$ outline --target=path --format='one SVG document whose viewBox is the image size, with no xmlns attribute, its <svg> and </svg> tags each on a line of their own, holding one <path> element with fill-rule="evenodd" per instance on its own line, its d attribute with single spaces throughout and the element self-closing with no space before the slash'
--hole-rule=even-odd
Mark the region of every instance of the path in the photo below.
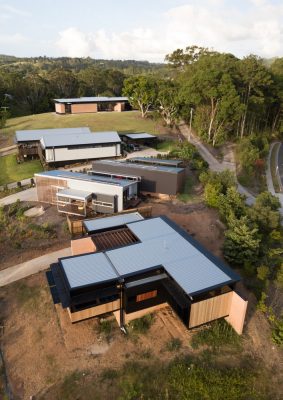
<svg viewBox="0 0 283 400">
<path fill-rule="evenodd" d="M 17 152 L 17 145 L 14 145 L 10 146 L 3 148 L 0 149 L 0 157 L 1 157 L 12 154 L 16 154 Z"/>
<path fill-rule="evenodd" d="M 198 150 L 203 159 L 209 163 L 209 167 L 212 171 L 219 172 L 223 171 L 228 169 L 236 174 L 236 165 L 234 161 L 228 161 L 224 159 L 224 161 L 220 163 L 209 151 L 197 137 L 191 133 L 191 135 L 188 127 L 183 121 L 179 126 L 180 131 L 184 137 L 188 138 L 188 139 Z M 238 192 L 246 196 L 246 204 L 251 205 L 255 202 L 255 197 L 246 189 L 241 185 L 237 183 L 238 188 Z M 232 154 L 230 154 L 230 159 L 234 160 L 233 159 Z"/>
<path fill-rule="evenodd" d="M 59 258 L 64 257 L 71 256 L 71 247 L 50 253 L 44 255 L 30 260 L 20 264 L 10 267 L 0 271 L 0 287 L 24 278 L 31 275 L 49 268 L 50 264 L 57 262 Z"/>
</svg>

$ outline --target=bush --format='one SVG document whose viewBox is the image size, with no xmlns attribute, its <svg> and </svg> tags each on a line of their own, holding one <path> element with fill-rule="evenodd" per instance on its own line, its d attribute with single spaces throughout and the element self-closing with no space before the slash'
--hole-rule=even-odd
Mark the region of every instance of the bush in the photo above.
<svg viewBox="0 0 283 400">
<path fill-rule="evenodd" d="M 240 338 L 231 326 L 224 320 L 218 320 L 211 323 L 207 329 L 201 330 L 193 336 L 191 344 L 193 348 L 197 348 L 202 345 L 206 345 L 211 347 L 215 350 L 218 350 L 221 346 L 228 345 L 239 346 L 240 342 Z"/>
<path fill-rule="evenodd" d="M 276 319 L 273 325 L 272 334 L 272 339 L 274 343 L 280 346 L 283 346 L 283 317 L 279 318 L 281 319 Z"/>
<path fill-rule="evenodd" d="M 141 318 L 137 319 L 134 320 L 129 323 L 128 328 L 130 333 L 143 334 L 147 333 L 152 325 L 154 321 L 154 315 L 152 314 L 148 314 Z"/>
<path fill-rule="evenodd" d="M 166 346 L 166 350 L 171 352 L 180 350 L 182 343 L 180 339 L 178 338 L 173 338 L 167 342 Z"/>
</svg>

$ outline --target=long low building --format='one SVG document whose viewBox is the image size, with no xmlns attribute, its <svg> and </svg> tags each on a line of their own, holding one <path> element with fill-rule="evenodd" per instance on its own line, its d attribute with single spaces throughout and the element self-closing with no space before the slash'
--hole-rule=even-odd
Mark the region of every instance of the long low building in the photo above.
<svg viewBox="0 0 283 400">
<path fill-rule="evenodd" d="M 117 176 L 122 175 L 139 177 L 141 181 L 140 190 L 145 193 L 157 194 L 174 195 L 182 191 L 186 176 L 184 168 L 180 168 L 177 161 L 173 160 L 173 164 L 169 165 L 170 160 L 163 160 L 165 164 L 161 165 L 162 160 L 159 160 L 159 163 L 152 161 L 152 163 L 139 162 L 138 160 L 131 162 L 131 158 L 125 162 L 106 160 L 94 161 L 92 164 L 92 171 L 94 174 L 99 173 L 110 173 Z"/>
<path fill-rule="evenodd" d="M 142 316 L 168 304 L 189 329 L 220 318 L 225 318 L 239 334 L 242 333 L 247 305 L 246 301 L 237 293 L 236 285 L 240 278 L 236 273 L 205 249 L 186 232 L 166 217 L 159 217 L 144 219 L 135 213 L 123 216 L 106 218 L 84 222 L 91 235 L 75 241 L 76 255 L 59 259 L 58 263 L 51 265 L 51 271 L 48 275 L 54 302 L 61 303 L 62 307 L 67 309 L 72 322 L 77 322 L 84 319 L 113 312 L 122 329 L 131 320 Z"/>
<path fill-rule="evenodd" d="M 102 111 L 115 111 L 120 112 L 131 109 L 130 108 L 129 102 L 127 97 L 82 97 L 78 98 L 68 98 L 54 99 L 55 105 L 55 112 L 58 114 L 66 114 L 89 113 L 94 113 Z"/>
<path fill-rule="evenodd" d="M 126 208 L 131 200 L 137 198 L 139 188 L 138 187 L 139 183 L 137 179 L 118 179 L 109 175 L 92 175 L 74 172 L 57 170 L 47 171 L 35 174 L 35 179 L 38 201 L 56 205 L 59 212 L 72 215 L 87 216 L 96 213 L 114 213 L 119 212 Z"/>
<path fill-rule="evenodd" d="M 15 138 L 18 147 L 19 157 L 23 159 L 38 157 L 43 161 L 47 163 L 59 163 L 63 164 L 72 162 L 97 159 L 113 157 L 119 157 L 121 154 L 121 140 L 117 132 L 113 131 L 109 132 L 92 132 L 87 128 L 65 128 L 61 129 L 47 129 L 39 130 L 17 131 Z"/>
</svg>

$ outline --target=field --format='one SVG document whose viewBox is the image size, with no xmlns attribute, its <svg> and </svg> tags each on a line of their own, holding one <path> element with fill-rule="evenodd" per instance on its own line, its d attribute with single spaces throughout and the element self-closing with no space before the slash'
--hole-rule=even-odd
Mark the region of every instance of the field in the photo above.
<svg viewBox="0 0 283 400">
<path fill-rule="evenodd" d="M 8 155 L 0 158 L 0 186 L 13 182 L 17 182 L 22 180 L 26 178 L 30 178 L 33 177 L 34 173 L 42 171 L 42 166 L 39 160 L 28 161 L 20 164 L 17 163 L 16 155 Z"/>
<path fill-rule="evenodd" d="M 170 133 L 167 129 L 163 127 L 161 120 L 155 120 L 151 118 L 143 119 L 140 117 L 140 113 L 136 111 L 118 113 L 112 112 L 104 112 L 93 114 L 80 114 L 58 115 L 55 113 L 46 113 L 14 118 L 8 120 L 5 128 L 1 130 L 0 139 L 0 147 L 7 146 L 13 144 L 13 139 L 16 130 L 39 129 L 74 127 L 89 127 L 93 131 L 106 131 L 112 130 L 120 132 L 148 132 L 156 135 Z"/>
<path fill-rule="evenodd" d="M 12 388 L 15 400 L 28 400 L 31 396 L 43 400 L 81 400 L 181 399 L 246 400 L 280 399 L 280 354 L 271 342 L 269 326 L 263 315 L 255 311 L 255 301 L 252 294 L 247 293 L 250 306 L 244 337 L 238 341 L 225 324 L 223 329 L 218 324 L 206 332 L 204 327 L 188 331 L 168 306 L 157 312 L 152 317 L 140 320 L 130 326 L 128 336 L 122 335 L 113 316 L 95 318 L 71 325 L 65 310 L 53 305 L 44 273 L 40 273 L 1 289 L 0 316 L 4 330 L 1 341 L 9 381 Z M 221 249 L 223 241 L 223 230 L 215 210 L 209 209 L 202 204 L 183 203 L 177 200 L 170 202 L 157 200 L 145 203 L 153 206 L 153 215 L 166 214 L 185 229 L 217 256 L 221 256 Z"/>
</svg>

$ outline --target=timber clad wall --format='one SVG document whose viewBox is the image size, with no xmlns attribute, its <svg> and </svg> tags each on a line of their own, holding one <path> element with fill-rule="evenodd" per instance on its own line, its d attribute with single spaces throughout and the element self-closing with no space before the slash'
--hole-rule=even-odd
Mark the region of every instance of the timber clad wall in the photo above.
<svg viewBox="0 0 283 400">
<path fill-rule="evenodd" d="M 35 177 L 37 192 L 38 201 L 53 204 L 57 204 L 57 199 L 56 194 L 58 190 L 58 188 L 66 188 L 67 186 L 67 180 L 61 179 L 53 179 L 42 177 Z"/>
<path fill-rule="evenodd" d="M 57 113 L 64 114 L 65 112 L 65 104 L 57 103 L 55 103 L 55 112 Z"/>
<path fill-rule="evenodd" d="M 229 316 L 225 318 L 228 323 L 233 327 L 238 334 L 242 334 L 243 330 L 245 317 L 247 308 L 248 301 L 245 300 L 235 292 L 232 292 L 231 306 L 230 309 Z"/>
<path fill-rule="evenodd" d="M 76 113 L 96 113 L 97 111 L 97 104 L 93 103 L 84 103 L 80 104 L 72 104 L 71 107 L 71 113 L 75 114 Z"/>
<path fill-rule="evenodd" d="M 125 110 L 125 103 L 117 103 L 114 107 L 114 111 L 121 112 Z"/>
<path fill-rule="evenodd" d="M 75 312 L 71 312 L 71 311 L 68 307 L 68 311 L 71 321 L 72 322 L 77 322 L 81 320 L 86 319 L 117 310 L 120 308 L 120 301 L 119 299 L 115 300 L 115 301 L 104 304 L 103 304 L 83 310 Z"/>
<path fill-rule="evenodd" d="M 227 293 L 201 301 L 192 304 L 190 313 L 189 328 L 190 328 L 212 321 L 216 319 L 228 316 L 230 312 L 232 297 L 233 293 L 232 291 Z"/>
</svg>

